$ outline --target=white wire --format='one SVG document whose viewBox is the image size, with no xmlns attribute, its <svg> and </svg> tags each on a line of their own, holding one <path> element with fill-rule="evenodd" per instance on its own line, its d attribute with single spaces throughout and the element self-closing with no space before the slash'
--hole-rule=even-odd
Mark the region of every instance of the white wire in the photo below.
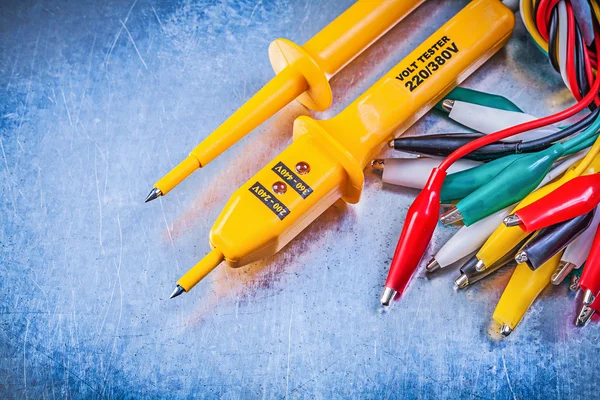
<svg viewBox="0 0 600 400">
<path fill-rule="evenodd" d="M 588 228 L 577 238 L 571 243 L 567 247 L 561 259 L 561 261 L 574 264 L 576 269 L 580 268 L 583 265 L 587 258 L 591 249 L 600 221 L 600 206 L 597 206 L 594 217 Z"/>
<path fill-rule="evenodd" d="M 453 120 L 478 132 L 489 134 L 517 125 L 537 119 L 537 117 L 524 113 L 504 110 L 488 107 L 466 102 L 455 101 L 449 116 Z M 526 141 L 534 140 L 545 137 L 558 131 L 553 127 L 543 127 L 536 129 L 524 132 L 506 139 L 508 141 L 517 141 L 521 140 Z"/>
<path fill-rule="evenodd" d="M 568 78 L 566 65 L 567 63 L 567 47 L 568 19 L 567 8 L 564 0 L 561 0 L 558 4 L 558 58 L 561 76 L 566 86 L 571 90 Z"/>
<path fill-rule="evenodd" d="M 423 189 L 433 168 L 437 168 L 443 159 L 435 157 L 421 157 L 419 158 L 396 158 L 384 160 L 384 168 L 382 178 L 382 182 L 390 184 L 419 189 Z M 480 165 L 481 163 L 473 161 L 460 159 L 449 168 L 448 174 L 461 171 L 467 169 Z"/>
<path fill-rule="evenodd" d="M 457 233 L 450 238 L 435 255 L 434 258 L 442 269 L 454 263 L 479 249 L 502 222 L 505 217 L 514 209 L 515 205 L 512 205 L 484 218 L 469 226 L 464 226 L 459 229 Z"/>
</svg>

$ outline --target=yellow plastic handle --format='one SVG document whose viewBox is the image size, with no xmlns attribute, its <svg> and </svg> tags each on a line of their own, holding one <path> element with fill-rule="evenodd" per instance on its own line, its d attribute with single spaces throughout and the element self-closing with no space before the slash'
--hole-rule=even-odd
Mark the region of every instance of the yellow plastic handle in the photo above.
<svg viewBox="0 0 600 400">
<path fill-rule="evenodd" d="M 329 80 L 336 72 L 362 52 L 373 42 L 425 0 L 360 0 L 312 38 L 304 47 L 285 39 L 277 39 L 269 46 L 269 58 L 277 75 L 236 111 L 204 140 L 191 151 L 190 155 L 154 185 L 161 195 L 165 195 L 197 169 L 203 167 L 228 149 L 247 134 L 295 99 L 311 109 L 322 111 L 330 106 L 333 98 Z"/>
<path fill-rule="evenodd" d="M 410 14 L 414 8 L 418 7 L 425 0 L 359 0 L 345 12 L 323 29 L 316 35 L 304 44 L 303 48 L 309 53 L 322 70 L 330 77 L 334 75 L 359 54 L 360 50 L 368 47 L 406 15 Z"/>
<path fill-rule="evenodd" d="M 327 121 L 316 121 L 306 117 L 300 117 L 295 122 L 294 137 L 307 133 L 317 137 L 344 165 L 349 175 L 349 186 L 344 195 L 344 201 L 355 203 L 359 200 L 364 178 L 362 171 L 365 166 L 393 137 L 401 134 L 428 111 L 452 89 L 461 82 L 504 45 L 511 35 L 515 20 L 513 13 L 500 2 L 496 1 L 473 1 L 413 51 L 408 56 L 337 116 Z"/>
<path fill-rule="evenodd" d="M 332 101 L 332 92 L 329 83 L 329 79 L 350 62 L 413 10 L 425 0 L 359 0 L 341 15 L 318 33 L 301 47 L 292 42 L 285 39 L 276 39 L 269 48 L 269 57 L 274 70 L 277 74 L 291 66 L 301 73 L 308 84 L 308 89 L 297 98 L 302 104 L 313 110 L 322 111 L 328 108 Z"/>
</svg>

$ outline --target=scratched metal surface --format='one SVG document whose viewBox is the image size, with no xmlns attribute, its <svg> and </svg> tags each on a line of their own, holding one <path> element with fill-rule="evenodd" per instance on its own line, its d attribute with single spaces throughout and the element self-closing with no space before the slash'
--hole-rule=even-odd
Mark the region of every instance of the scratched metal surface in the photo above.
<svg viewBox="0 0 600 400">
<path fill-rule="evenodd" d="M 368 170 L 364 197 L 358 205 L 332 208 L 278 255 L 240 270 L 218 269 L 189 294 L 168 301 L 176 279 L 208 251 L 208 230 L 231 192 L 290 142 L 292 120 L 308 111 L 292 103 L 225 154 L 158 202 L 142 204 L 153 182 L 185 156 L 187 152 L 272 76 L 266 52 L 269 41 L 280 36 L 302 43 L 350 5 L 352 1 L 266 0 L 184 2 L 136 1 L 3 1 L 0 5 L 0 398 L 121 398 L 125 397 L 320 398 L 374 397 L 479 398 L 595 398 L 600 329 L 596 322 L 581 330 L 572 326 L 575 303 L 565 286 L 545 291 L 510 338 L 499 340 L 490 317 L 509 275 L 504 272 L 465 292 L 453 291 L 454 270 L 428 279 L 420 274 L 404 297 L 387 313 L 379 312 L 378 299 L 402 221 L 415 191 L 383 187 L 377 176 Z M 541 115 L 564 108 L 570 101 L 559 80 L 519 26 L 509 45 L 465 84 L 508 96 L 530 113 Z M 463 1 L 428 2 L 334 78 L 335 106 L 318 117 L 334 116 L 467 2 Z M 432 112 L 410 129 L 409 134 L 444 132 L 459 129 Z M 450 228 L 438 228 L 433 247 L 438 248 L 454 231 Z"/>
</svg>

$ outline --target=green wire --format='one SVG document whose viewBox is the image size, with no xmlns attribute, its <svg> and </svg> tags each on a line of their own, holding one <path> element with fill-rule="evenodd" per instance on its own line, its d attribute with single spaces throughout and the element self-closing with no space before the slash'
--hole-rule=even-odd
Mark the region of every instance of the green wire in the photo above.
<svg viewBox="0 0 600 400">
<path fill-rule="evenodd" d="M 588 142 L 593 136 L 597 135 L 600 128 L 600 117 L 598 117 L 592 124 L 581 133 L 574 138 L 570 139 L 563 143 L 565 150 L 569 154 L 571 154 L 584 148 L 591 146 L 591 144 L 586 146 L 582 148 L 580 146 Z M 579 150 L 573 151 L 574 148 L 578 148 Z"/>
<path fill-rule="evenodd" d="M 597 138 L 598 138 L 598 134 L 595 135 L 589 138 L 582 143 L 576 146 L 572 147 L 567 151 L 566 150 L 565 155 L 570 155 L 578 152 L 593 145 Z"/>
<path fill-rule="evenodd" d="M 457 101 L 461 101 L 479 105 L 503 110 L 523 113 L 523 111 L 516 105 L 508 99 L 502 96 L 460 87 L 457 87 L 451 91 L 444 99 L 449 99 Z M 442 100 L 436 104 L 435 108 L 440 111 L 447 113 L 442 107 Z"/>
<path fill-rule="evenodd" d="M 546 149 L 533 153 L 527 153 L 510 164 L 486 183 L 473 191 L 457 203 L 456 207 L 462 216 L 464 224 L 468 226 L 506 207 L 519 201 L 536 188 L 553 165 L 565 152 L 562 143 L 557 143 Z"/>
</svg>

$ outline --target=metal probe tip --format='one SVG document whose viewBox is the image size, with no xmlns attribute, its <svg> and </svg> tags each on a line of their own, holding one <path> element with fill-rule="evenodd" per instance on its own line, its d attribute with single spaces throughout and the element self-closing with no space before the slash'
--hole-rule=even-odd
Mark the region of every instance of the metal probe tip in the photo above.
<svg viewBox="0 0 600 400">
<path fill-rule="evenodd" d="M 466 288 L 468 285 L 469 284 L 467 275 L 463 274 L 461 274 L 455 281 L 455 286 L 456 284 L 457 288 L 462 289 Z"/>
<path fill-rule="evenodd" d="M 438 270 L 441 269 L 441 265 L 437 262 L 435 258 L 432 258 L 428 264 L 427 263 L 426 270 L 429 274 Z"/>
<path fill-rule="evenodd" d="M 394 149 L 395 145 L 394 147 L 395 139 L 392 139 L 392 140 L 388 142 L 388 147 L 392 149 Z"/>
<path fill-rule="evenodd" d="M 371 161 L 371 167 L 376 170 L 381 171 L 385 170 L 384 169 L 385 161 L 384 159 L 375 159 Z"/>
<path fill-rule="evenodd" d="M 475 268 L 478 272 L 480 272 L 486 269 L 486 267 L 484 261 L 480 260 L 477 261 Z"/>
<path fill-rule="evenodd" d="M 380 301 L 383 306 L 389 306 L 392 300 L 393 300 L 397 293 L 397 291 L 387 287 L 385 287 L 381 297 Z"/>
<path fill-rule="evenodd" d="M 551 278 L 551 281 L 553 285 L 559 285 L 574 268 L 575 266 L 574 264 L 569 262 L 561 261 L 559 265 L 556 269 Z"/>
<path fill-rule="evenodd" d="M 505 324 L 503 324 L 500 330 L 501 335 L 504 337 L 506 337 L 510 335 L 513 331 L 513 329 L 507 325 Z"/>
<path fill-rule="evenodd" d="M 577 326 L 581 327 L 585 326 L 595 312 L 595 310 L 590 307 L 584 305 L 581 310 L 576 319 L 575 324 Z"/>
<path fill-rule="evenodd" d="M 579 287 L 579 285 L 580 277 L 577 275 L 573 275 L 571 278 L 570 285 L 569 287 L 571 291 L 577 291 Z"/>
<path fill-rule="evenodd" d="M 520 222 L 520 218 L 515 214 L 510 214 L 512 215 L 509 215 L 503 219 L 503 222 L 506 227 L 509 227 L 518 226 Z"/>
<path fill-rule="evenodd" d="M 595 298 L 591 290 L 587 289 L 584 295 L 583 302 L 584 305 L 589 306 L 594 302 Z"/>
<path fill-rule="evenodd" d="M 180 295 L 186 291 L 179 285 L 177 285 L 175 289 L 170 296 L 170 299 L 174 298 Z"/>
<path fill-rule="evenodd" d="M 455 207 L 454 207 L 442 214 L 440 218 L 440 222 L 445 225 L 452 224 L 456 222 L 460 221 L 464 218 L 463 217 L 459 210 Z"/>
<path fill-rule="evenodd" d="M 528 261 L 528 257 L 526 252 L 524 251 L 520 251 L 515 257 L 515 261 L 519 264 L 524 263 Z"/>
<path fill-rule="evenodd" d="M 145 200 L 145 203 L 147 203 L 150 201 L 154 200 L 159 197 L 163 195 L 160 189 L 156 188 L 153 188 L 150 192 Z"/>
<path fill-rule="evenodd" d="M 444 99 L 442 103 L 442 107 L 444 110 L 449 112 L 452 111 L 453 107 L 454 107 L 455 101 L 450 99 Z"/>
</svg>

